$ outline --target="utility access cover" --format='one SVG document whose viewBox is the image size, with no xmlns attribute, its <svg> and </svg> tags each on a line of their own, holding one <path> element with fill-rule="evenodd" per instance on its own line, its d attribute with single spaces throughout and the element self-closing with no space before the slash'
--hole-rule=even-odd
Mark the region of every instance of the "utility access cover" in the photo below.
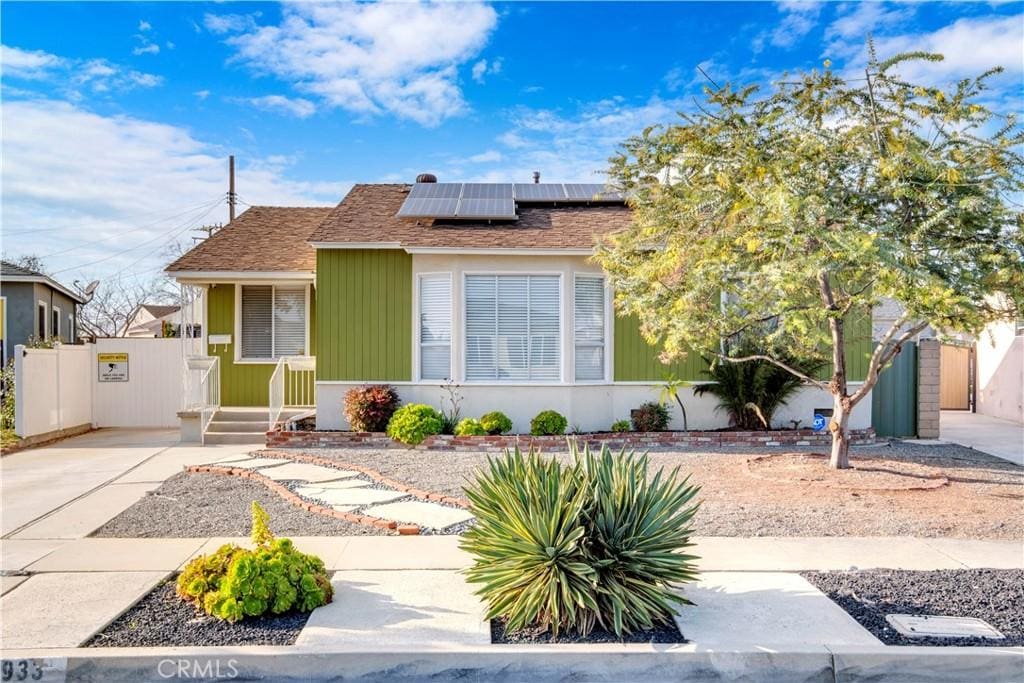
<svg viewBox="0 0 1024 683">
<path fill-rule="evenodd" d="M 886 615 L 887 622 L 900 633 L 905 636 L 913 638 L 933 637 L 940 638 L 973 638 L 1002 639 L 1006 637 L 985 621 L 976 618 L 964 617 L 894 614 Z"/>
</svg>

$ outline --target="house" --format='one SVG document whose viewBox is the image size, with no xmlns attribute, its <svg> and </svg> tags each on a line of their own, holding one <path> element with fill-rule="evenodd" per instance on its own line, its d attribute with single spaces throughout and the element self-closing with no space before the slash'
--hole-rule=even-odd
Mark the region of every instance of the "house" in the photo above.
<svg viewBox="0 0 1024 683">
<path fill-rule="evenodd" d="M 0 343 L 3 362 L 7 361 L 16 345 L 29 343 L 30 338 L 71 342 L 77 339 L 78 321 L 77 306 L 85 303 L 83 296 L 42 273 L 7 262 L 3 260 L 0 264 Z"/>
<path fill-rule="evenodd" d="M 181 330 L 182 318 L 180 305 L 150 304 L 145 303 L 137 306 L 126 321 L 121 336 L 132 338 L 175 337 L 181 336 Z M 201 322 L 194 318 L 190 318 L 190 322 L 186 323 L 186 336 L 201 336 Z M 186 318 L 193 308 L 186 307 Z"/>
<path fill-rule="evenodd" d="M 515 431 L 528 431 L 530 419 L 542 409 L 556 409 L 580 430 L 603 430 L 642 403 L 656 399 L 665 376 L 704 381 L 704 362 L 696 353 L 667 367 L 641 336 L 636 318 L 613 316 L 612 297 L 600 268 L 590 260 L 596 236 L 627 227 L 632 215 L 620 195 L 606 193 L 601 185 L 435 183 L 429 178 L 415 184 L 358 184 L 333 208 L 253 207 L 169 266 L 167 271 L 182 284 L 203 287 L 205 341 L 209 356 L 219 358 L 220 403 L 225 406 L 269 406 L 285 391 L 285 405 L 315 404 L 318 429 L 346 429 L 341 407 L 345 391 L 360 384 L 386 382 L 396 386 L 404 401 L 441 405 L 442 386 L 449 379 L 459 386 L 464 416 L 500 410 L 512 417 Z M 827 393 L 809 387 L 776 416 L 783 426 L 796 419 L 808 428 L 817 409 L 832 406 Z M 690 428 L 716 428 L 726 424 L 711 398 L 686 397 Z M 863 373 L 865 352 L 871 349 L 870 319 L 847 349 L 853 371 Z M 870 402 L 863 402 L 854 413 L 853 428 L 870 426 Z"/>
</svg>

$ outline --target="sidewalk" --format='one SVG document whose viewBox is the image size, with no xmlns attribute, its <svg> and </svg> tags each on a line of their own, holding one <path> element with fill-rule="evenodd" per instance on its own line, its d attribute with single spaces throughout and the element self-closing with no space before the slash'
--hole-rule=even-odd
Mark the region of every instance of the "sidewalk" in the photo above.
<svg viewBox="0 0 1024 683">
<path fill-rule="evenodd" d="M 941 412 L 940 421 L 940 439 L 968 447 L 1004 459 L 1024 467 L 1024 425 L 1018 423 L 966 411 L 954 411 L 946 410 Z"/>
</svg>

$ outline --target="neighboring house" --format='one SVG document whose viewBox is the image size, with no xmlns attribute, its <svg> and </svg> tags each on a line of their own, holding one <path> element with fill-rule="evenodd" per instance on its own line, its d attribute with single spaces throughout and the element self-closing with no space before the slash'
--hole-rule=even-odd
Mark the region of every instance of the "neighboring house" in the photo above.
<svg viewBox="0 0 1024 683">
<path fill-rule="evenodd" d="M 977 368 L 976 409 L 979 413 L 1024 424 L 1024 318 L 1015 322 L 991 323 L 978 338 L 975 349 Z"/>
<path fill-rule="evenodd" d="M 170 337 L 180 336 L 181 320 L 181 305 L 141 304 L 133 312 L 126 321 L 124 332 L 121 336 L 133 338 Z M 186 336 L 201 336 L 201 321 L 193 318 L 186 326 Z"/>
<path fill-rule="evenodd" d="M 177 281 L 205 289 L 204 331 L 209 353 L 220 358 L 220 403 L 226 406 L 267 406 L 268 383 L 282 356 L 315 356 L 315 398 L 318 428 L 343 429 L 342 401 L 345 391 L 359 384 L 385 382 L 396 386 L 404 400 L 441 406 L 442 385 L 449 379 L 460 386 L 463 416 L 501 409 L 511 417 L 516 431 L 528 431 L 530 418 L 543 409 L 556 409 L 581 430 L 605 429 L 645 401 L 656 400 L 665 376 L 704 381 L 705 365 L 697 353 L 666 367 L 641 336 L 636 318 L 613 316 L 612 297 L 600 268 L 590 260 L 596 236 L 626 228 L 632 215 L 621 199 L 594 185 L 422 183 L 356 185 L 335 208 L 253 207 L 167 267 Z M 795 419 L 810 427 L 815 409 L 832 406 L 828 394 L 808 387 L 777 415 L 779 425 Z M 686 396 L 690 428 L 722 427 L 727 423 L 712 399 Z M 855 327 L 847 353 L 855 381 L 862 378 L 871 344 L 870 320 Z M 853 427 L 870 425 L 870 401 L 855 410 Z"/>
<path fill-rule="evenodd" d="M 3 261 L 0 265 L 0 314 L 2 329 L 2 358 L 5 363 L 16 345 L 27 344 L 30 338 L 47 340 L 56 339 L 73 343 L 77 338 L 77 306 L 84 304 L 85 300 L 81 295 L 44 274 Z"/>
</svg>

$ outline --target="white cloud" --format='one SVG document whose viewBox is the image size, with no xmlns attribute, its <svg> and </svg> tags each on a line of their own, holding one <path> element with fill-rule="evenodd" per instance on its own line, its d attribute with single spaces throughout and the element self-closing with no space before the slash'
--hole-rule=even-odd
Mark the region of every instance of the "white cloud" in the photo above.
<svg viewBox="0 0 1024 683">
<path fill-rule="evenodd" d="M 208 31 L 217 34 L 224 34 L 230 32 L 237 32 L 250 30 L 254 30 L 258 27 L 256 21 L 261 15 L 260 11 L 249 14 L 219 14 L 205 13 L 203 19 L 203 24 Z M 198 25 L 193 26 L 198 33 L 200 29 Z"/>
<path fill-rule="evenodd" d="M 268 73 L 293 82 L 297 90 L 316 96 L 326 104 L 366 116 L 389 113 L 430 127 L 467 110 L 458 81 L 458 67 L 479 53 L 497 23 L 497 13 L 490 6 L 479 4 L 452 4 L 344 3 L 323 5 L 303 4 L 285 5 L 281 24 L 245 29 L 227 40 L 237 49 L 236 58 L 259 73 Z M 234 27 L 223 31 L 239 32 Z"/>
<path fill-rule="evenodd" d="M 133 55 L 139 56 L 145 54 L 156 54 L 160 52 L 160 48 L 157 44 L 144 41 L 142 45 L 135 47 L 132 51 Z"/>
<path fill-rule="evenodd" d="M 263 110 L 272 111 L 288 114 L 300 118 L 306 118 L 312 115 L 316 111 L 316 107 L 311 101 L 301 98 L 290 98 L 279 95 L 269 95 L 260 97 L 248 98 L 245 101 Z"/>
<path fill-rule="evenodd" d="M 496 150 L 488 150 L 486 151 L 469 157 L 467 161 L 474 163 L 482 163 L 497 162 L 503 159 L 502 153 Z"/>
<path fill-rule="evenodd" d="M 163 77 L 130 69 L 103 59 L 68 59 L 41 51 L 27 51 L 7 46 L 0 46 L 0 58 L 3 62 L 3 77 L 56 83 L 70 97 L 79 98 L 83 89 L 98 93 L 155 87 L 163 83 Z"/>
<path fill-rule="evenodd" d="M 481 59 L 472 66 L 471 73 L 473 80 L 481 84 L 485 82 L 487 75 L 495 75 L 500 73 L 503 65 L 503 61 L 500 57 L 489 62 L 487 59 Z"/>
<path fill-rule="evenodd" d="M 824 38 L 829 44 L 824 56 L 834 59 L 851 57 L 863 50 L 868 36 L 888 32 L 892 29 L 901 27 L 904 23 L 911 20 L 919 7 L 914 3 L 890 4 L 882 2 L 861 2 L 853 4 L 844 3 L 837 6 L 836 17 L 826 29 Z"/>
<path fill-rule="evenodd" d="M 51 269 L 73 268 L 60 279 L 108 275 L 126 267 L 129 272 L 154 271 L 165 263 L 160 247 L 177 231 L 187 239 L 190 218 L 196 225 L 226 220 L 226 208 L 221 204 L 203 218 L 197 210 L 171 220 L 173 214 L 223 197 L 226 184 L 226 150 L 197 138 L 184 128 L 126 116 L 103 116 L 66 102 L 54 100 L 7 101 L 2 111 L 4 155 L 2 196 L 4 232 L 46 229 L 43 233 L 4 238 L 5 251 L 45 255 L 74 246 L 76 250 L 46 260 Z M 287 157 L 240 159 L 236 189 L 243 200 L 250 204 L 306 205 L 337 203 L 347 188 L 347 183 L 306 182 L 290 178 Z M 124 255 L 102 261 L 113 252 L 126 249 L 148 240 L 152 242 Z M 168 219 L 147 228 L 147 224 L 161 219 Z"/>
<path fill-rule="evenodd" d="M 210 91 L 206 89 L 203 90 L 195 91 L 194 94 L 199 100 L 205 100 L 210 96 Z"/>
<path fill-rule="evenodd" d="M 795 45 L 817 25 L 821 9 L 821 3 L 808 1 L 788 1 L 776 3 L 779 11 L 782 15 L 782 21 L 772 30 L 754 40 L 761 45 L 766 40 L 773 46 L 781 48 L 789 48 Z"/>
<path fill-rule="evenodd" d="M 65 60 L 55 55 L 39 50 L 25 50 L 0 44 L 0 66 L 3 76 L 29 80 L 38 80 L 50 77 L 55 69 L 65 66 Z"/>
<path fill-rule="evenodd" d="M 151 29 L 152 25 L 148 22 L 144 20 L 140 20 L 138 27 L 138 31 L 147 31 Z"/>
</svg>

